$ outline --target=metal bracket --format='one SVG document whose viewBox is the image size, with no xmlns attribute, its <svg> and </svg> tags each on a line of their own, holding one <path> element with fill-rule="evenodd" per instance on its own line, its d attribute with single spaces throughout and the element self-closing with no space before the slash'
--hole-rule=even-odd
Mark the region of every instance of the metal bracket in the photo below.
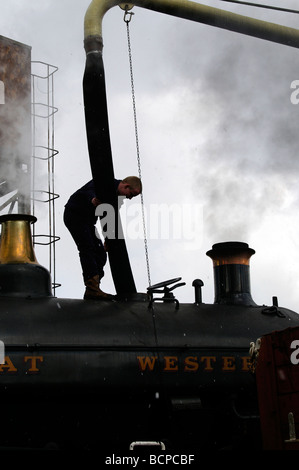
<svg viewBox="0 0 299 470">
<path fill-rule="evenodd" d="M 160 447 L 162 451 L 166 449 L 165 444 L 161 441 L 135 441 L 130 444 L 130 450 L 134 450 L 135 447 Z"/>
<path fill-rule="evenodd" d="M 129 23 L 131 21 L 132 17 L 134 14 L 134 12 L 128 12 L 135 6 L 132 4 L 126 4 L 124 3 L 119 5 L 121 9 L 125 10 L 124 17 L 124 22 Z M 126 18 L 129 17 L 129 19 Z"/>
<path fill-rule="evenodd" d="M 147 290 L 150 297 L 150 302 L 148 308 L 151 308 L 153 304 L 155 301 L 170 302 L 174 302 L 176 305 L 176 309 L 180 308 L 179 307 L 179 303 L 177 299 L 176 299 L 171 291 L 178 287 L 185 285 L 186 283 L 184 282 L 176 284 L 170 288 L 168 287 L 167 286 L 181 280 L 181 277 L 177 278 L 176 278 L 159 283 L 149 287 L 148 288 Z M 158 298 L 154 298 L 152 294 L 157 293 L 164 294 L 163 297 Z"/>
</svg>

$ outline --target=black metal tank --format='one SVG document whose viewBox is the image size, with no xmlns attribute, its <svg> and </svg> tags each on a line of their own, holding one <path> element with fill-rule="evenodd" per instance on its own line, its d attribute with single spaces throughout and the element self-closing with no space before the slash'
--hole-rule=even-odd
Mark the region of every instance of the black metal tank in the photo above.
<svg viewBox="0 0 299 470">
<path fill-rule="evenodd" d="M 173 296 L 173 285 L 179 278 L 151 287 L 146 294 L 140 294 L 134 299 L 111 302 L 55 298 L 49 290 L 44 268 L 40 268 L 36 260 L 29 262 L 25 255 L 13 262 L 4 257 L 5 236 L 3 235 L 0 250 L 2 254 L 0 269 L 0 340 L 5 344 L 5 363 L 0 365 L 0 391 L 2 399 L 7 404 L 2 417 L 5 423 L 2 439 L 3 446 L 43 448 L 51 443 L 58 448 L 79 447 L 93 449 L 101 445 L 127 449 L 131 442 L 143 440 L 165 441 L 170 446 L 184 450 L 217 449 L 225 447 L 259 446 L 259 425 L 254 374 L 250 371 L 251 366 L 249 352 L 250 342 L 269 332 L 299 325 L 298 315 L 290 310 L 276 306 L 257 306 L 251 298 L 249 276 L 249 258 L 253 252 L 245 243 L 216 244 L 207 254 L 213 259 L 215 274 L 215 304 L 200 303 L 197 289 L 194 303 L 181 304 Z M 27 279 L 28 267 L 32 273 L 32 265 L 41 273 L 42 283 L 37 282 L 38 274 L 32 282 L 21 282 L 21 271 Z M 18 274 L 15 296 L 7 286 L 7 272 L 11 273 L 15 267 Z M 18 218 L 8 222 L 7 216 L 1 223 L 12 228 Z M 94 420 L 101 423 L 101 433 L 94 432 Z M 25 217 L 27 228 L 33 220 Z"/>
</svg>

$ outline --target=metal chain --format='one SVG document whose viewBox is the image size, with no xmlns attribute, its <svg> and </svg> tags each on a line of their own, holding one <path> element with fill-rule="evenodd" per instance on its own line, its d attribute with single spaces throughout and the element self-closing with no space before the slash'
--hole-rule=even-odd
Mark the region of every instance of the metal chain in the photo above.
<svg viewBox="0 0 299 470">
<path fill-rule="evenodd" d="M 130 71 L 132 99 L 134 120 L 135 134 L 136 145 L 137 157 L 138 170 L 140 181 L 141 179 L 141 166 L 139 144 L 138 131 L 137 120 L 136 105 L 135 94 L 133 73 L 132 58 L 131 44 L 130 37 L 129 24 L 134 13 L 130 12 L 126 9 L 124 16 L 124 20 L 126 24 L 127 28 L 127 32 L 128 50 Z M 150 269 L 149 263 L 148 244 L 147 239 L 145 219 L 144 208 L 144 202 L 143 195 L 141 192 L 141 200 L 142 216 L 143 226 L 144 242 L 147 271 L 149 287 L 151 286 Z"/>
</svg>

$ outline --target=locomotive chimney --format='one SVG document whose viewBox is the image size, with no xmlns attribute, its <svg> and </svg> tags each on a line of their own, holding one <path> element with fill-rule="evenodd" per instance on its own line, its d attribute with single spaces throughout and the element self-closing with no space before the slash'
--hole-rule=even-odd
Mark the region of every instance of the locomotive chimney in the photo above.
<svg viewBox="0 0 299 470">
<path fill-rule="evenodd" d="M 45 268 L 38 264 L 34 251 L 32 241 L 30 225 L 37 220 L 34 216 L 23 214 L 8 214 L 0 217 L 0 222 L 2 225 L 0 247 L 0 296 L 35 297 L 47 297 L 52 296 L 50 274 Z"/>
<path fill-rule="evenodd" d="M 249 263 L 250 257 L 256 252 L 247 246 L 248 244 L 240 242 L 225 242 L 212 245 L 214 246 L 206 254 L 213 260 L 215 295 L 214 303 L 244 305 L 256 305 L 251 296 L 250 287 L 250 272 Z"/>
</svg>

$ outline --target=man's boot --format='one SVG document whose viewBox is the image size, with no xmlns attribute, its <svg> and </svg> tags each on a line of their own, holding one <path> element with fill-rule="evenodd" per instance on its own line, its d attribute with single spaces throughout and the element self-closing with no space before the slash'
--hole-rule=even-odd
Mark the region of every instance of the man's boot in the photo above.
<svg viewBox="0 0 299 470">
<path fill-rule="evenodd" d="M 85 280 L 86 291 L 85 289 L 84 299 L 87 300 L 91 299 L 94 300 L 111 300 L 115 297 L 113 295 L 103 292 L 99 287 L 99 275 L 97 275 L 92 278 L 86 281 Z"/>
</svg>

